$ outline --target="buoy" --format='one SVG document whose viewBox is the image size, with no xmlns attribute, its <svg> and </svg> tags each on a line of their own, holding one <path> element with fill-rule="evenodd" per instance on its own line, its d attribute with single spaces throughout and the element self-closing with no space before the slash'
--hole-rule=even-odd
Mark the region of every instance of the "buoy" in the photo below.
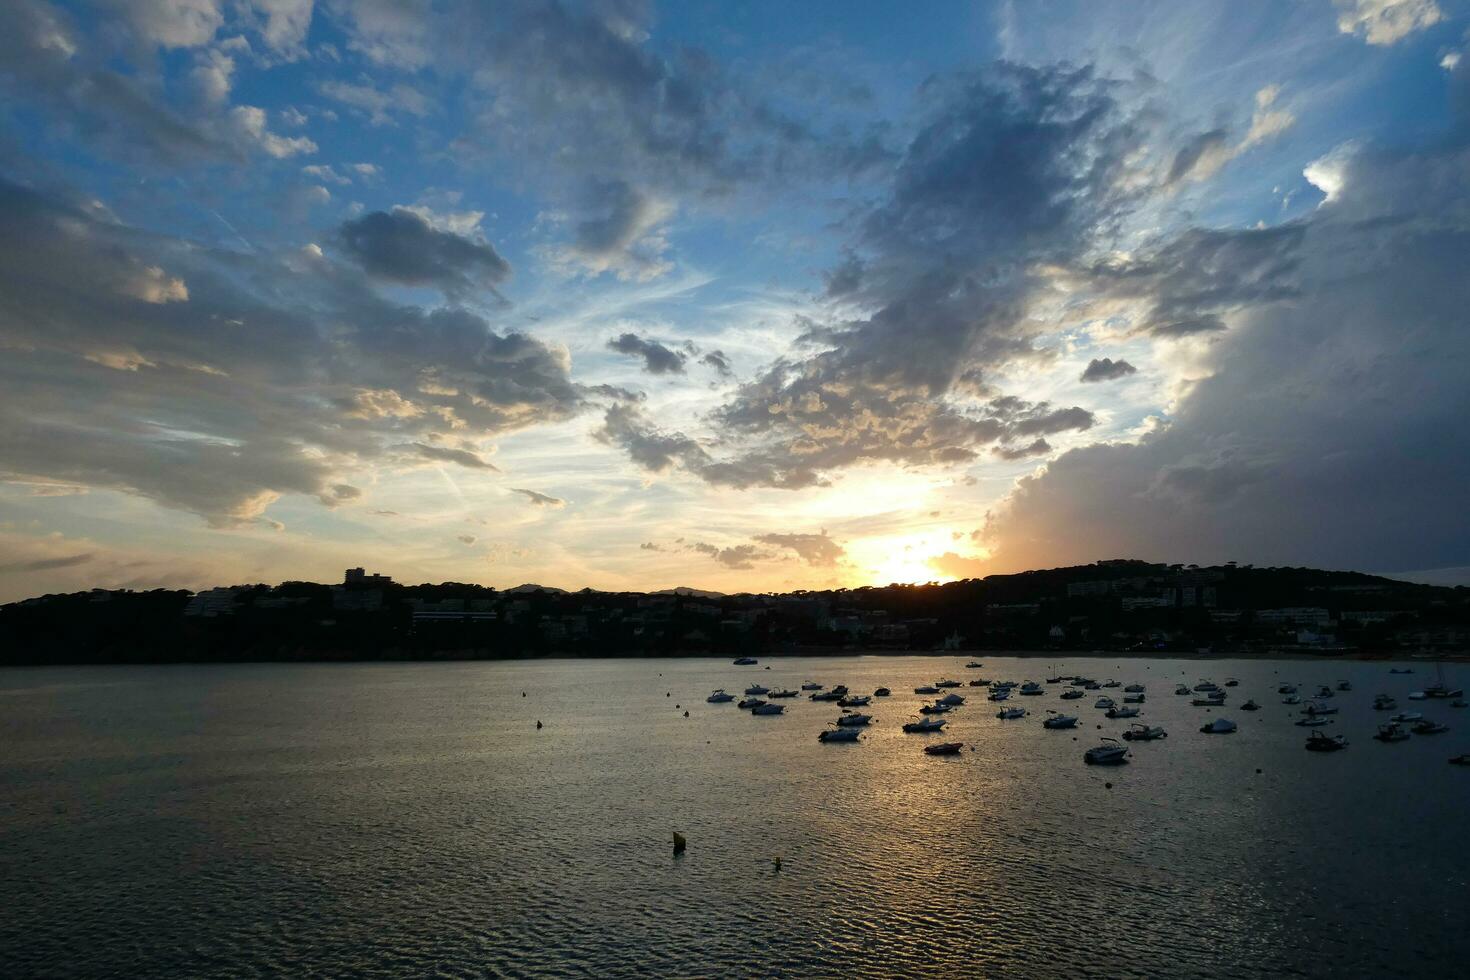
<svg viewBox="0 0 1470 980">
<path fill-rule="evenodd" d="M 683 711 L 683 717 L 687 718 L 690 716 L 688 710 Z"/>
<path fill-rule="evenodd" d="M 773 861 L 774 865 L 774 870 L 778 872 L 782 869 L 782 860 L 780 856 L 776 856 Z"/>
<path fill-rule="evenodd" d="M 671 692 L 666 692 L 666 698 L 669 697 L 671 697 Z"/>
<path fill-rule="evenodd" d="M 1113 788 L 1113 784 L 1110 782 L 1106 782 L 1105 784 L 1105 788 L 1109 790 Z"/>
<path fill-rule="evenodd" d="M 543 724 L 539 719 L 536 723 L 536 728 L 539 730 L 543 728 Z"/>
<path fill-rule="evenodd" d="M 522 695 L 523 698 L 527 696 L 525 692 L 523 690 Z"/>
<path fill-rule="evenodd" d="M 672 834 L 673 840 L 673 851 L 676 855 L 684 852 L 686 847 L 686 840 L 681 834 L 676 831 Z"/>
<path fill-rule="evenodd" d="M 1262 773 L 1262 769 L 1258 768 L 1255 770 L 1256 774 L 1260 774 Z"/>
</svg>

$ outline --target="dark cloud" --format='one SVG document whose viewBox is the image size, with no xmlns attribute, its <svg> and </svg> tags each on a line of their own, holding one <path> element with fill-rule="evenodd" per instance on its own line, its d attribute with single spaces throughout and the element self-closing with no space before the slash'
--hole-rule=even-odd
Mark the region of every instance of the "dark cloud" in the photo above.
<svg viewBox="0 0 1470 980">
<path fill-rule="evenodd" d="M 37 572 L 72 567 L 93 561 L 94 554 L 89 552 L 51 558 L 36 559 L 7 563 L 0 563 L 0 574 L 20 572 Z"/>
<path fill-rule="evenodd" d="M 432 446 L 420 443 L 415 443 L 410 446 L 419 456 L 436 461 L 451 462 L 468 468 L 498 471 L 498 468 L 475 453 L 467 450 Z"/>
<path fill-rule="evenodd" d="M 758 543 L 791 550 L 810 566 L 834 566 L 846 553 L 843 547 L 824 532 L 819 534 L 803 533 L 772 533 L 755 536 Z"/>
<path fill-rule="evenodd" d="M 1178 151 L 1170 168 L 1167 180 L 1171 183 L 1186 179 L 1197 171 L 1212 172 L 1230 153 L 1228 134 L 1222 129 L 1217 128 L 1197 135 Z"/>
<path fill-rule="evenodd" d="M 1459 489 L 1470 484 L 1470 439 L 1462 422 L 1470 413 L 1470 389 L 1460 381 L 1470 350 L 1464 319 L 1470 292 L 1461 257 L 1470 252 L 1470 151 L 1454 144 L 1399 152 L 1364 151 L 1344 169 L 1342 187 L 1329 202 L 1287 229 L 1185 233 L 1144 263 L 1157 290 L 1193 298 L 1183 306 L 1232 307 L 1234 324 L 1210 347 L 1206 377 L 1191 388 L 1166 425 L 1135 444 L 1100 444 L 1072 450 L 1051 461 L 1043 474 L 1024 479 L 1006 506 L 993 514 L 983 539 L 997 554 L 996 570 L 1085 561 L 1114 554 L 1393 570 L 1464 565 L 1470 534 Z M 1195 270 L 1189 257 L 1204 254 L 1211 260 Z"/>
<path fill-rule="evenodd" d="M 665 468 L 675 459 L 710 482 L 733 486 L 803 487 L 823 484 L 831 472 L 865 461 L 937 467 L 973 462 L 982 448 L 1003 440 L 1088 428 L 1094 418 L 1081 406 L 1006 418 L 974 397 L 991 393 L 979 379 L 988 370 L 1048 356 L 1036 348 L 1025 303 L 1043 266 L 1070 266 L 1140 193 L 1132 172 L 1148 139 L 1147 115 L 1121 100 L 1121 85 L 1080 67 L 1036 68 L 1002 64 L 980 72 L 935 78 L 922 90 L 922 117 L 883 197 L 859 217 L 857 234 L 840 266 L 828 276 L 828 294 L 839 303 L 830 322 L 810 324 L 803 340 L 813 354 L 778 360 L 735 392 L 709 419 L 728 455 L 717 461 L 683 433 L 661 433 L 662 445 L 677 444 L 679 451 L 658 457 Z"/>
<path fill-rule="evenodd" d="M 1137 369 L 1128 361 L 1121 359 L 1114 361 L 1110 358 L 1092 359 L 1078 380 L 1087 383 L 1101 382 L 1118 379 L 1136 373 Z"/>
<path fill-rule="evenodd" d="M 566 500 L 533 490 L 520 488 L 509 488 L 512 492 L 523 495 L 534 505 L 539 507 L 560 508 L 565 506 Z"/>
<path fill-rule="evenodd" d="M 700 363 L 712 368 L 722 377 L 730 377 L 733 373 L 731 363 L 728 357 L 721 350 L 713 350 L 703 354 L 700 358 Z"/>
<path fill-rule="evenodd" d="M 1016 460 L 1049 454 L 1053 449 L 1044 438 L 1038 438 L 1031 443 L 1026 445 L 1013 447 L 997 447 L 992 451 L 999 457 L 1008 460 Z"/>
<path fill-rule="evenodd" d="M 770 559 L 770 554 L 762 551 L 753 545 L 741 545 L 726 547 L 721 547 L 704 542 L 692 542 L 686 549 L 708 556 L 718 563 L 732 570 L 749 570 L 753 568 L 756 561 Z"/>
<path fill-rule="evenodd" d="M 684 351 L 673 350 L 657 342 L 641 338 L 632 333 L 624 333 L 607 343 L 608 348 L 616 352 L 644 359 L 644 371 L 653 374 L 683 374 L 688 356 Z"/>
<path fill-rule="evenodd" d="M 461 294 L 478 288 L 491 289 L 509 277 L 511 268 L 490 244 L 436 228 L 418 213 L 396 207 L 392 212 L 377 211 L 344 223 L 338 231 L 343 251 L 374 278 L 410 286 L 432 286 L 451 294 Z"/>
</svg>

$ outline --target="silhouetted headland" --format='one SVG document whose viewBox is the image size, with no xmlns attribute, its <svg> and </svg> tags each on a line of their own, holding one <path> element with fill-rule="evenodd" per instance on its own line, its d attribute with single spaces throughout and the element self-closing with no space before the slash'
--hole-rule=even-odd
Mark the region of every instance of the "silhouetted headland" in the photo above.
<svg viewBox="0 0 1470 980">
<path fill-rule="evenodd" d="M 1134 655 L 1284 654 L 1349 655 L 1458 654 L 1470 647 L 1470 589 L 1414 584 L 1361 573 L 1229 565 L 1206 567 L 1114 560 L 1087 565 L 937 584 L 732 595 L 683 588 L 652 593 L 575 591 L 528 585 L 504 591 L 460 583 L 405 585 L 352 568 L 338 585 L 297 582 L 235 586 L 200 591 L 105 591 L 43 596 L 0 607 L 0 662 L 9 664 L 484 659 L 539 657 L 746 655 L 988 650 L 1128 653 Z"/>
</svg>

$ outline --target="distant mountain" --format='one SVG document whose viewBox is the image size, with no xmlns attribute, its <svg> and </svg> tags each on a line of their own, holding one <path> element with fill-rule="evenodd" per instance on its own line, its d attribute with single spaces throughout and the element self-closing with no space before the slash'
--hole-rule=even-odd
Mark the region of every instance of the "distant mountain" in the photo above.
<svg viewBox="0 0 1470 980">
<path fill-rule="evenodd" d="M 536 584 L 527 583 L 510 589 L 505 590 L 505 594 L 526 594 L 540 592 L 550 594 L 563 595 L 568 594 L 567 590 L 554 587 L 549 587 Z"/>
<path fill-rule="evenodd" d="M 715 591 L 697 589 L 689 587 L 677 587 L 650 593 L 656 595 L 672 595 L 686 597 L 714 599 L 725 598 L 727 594 Z"/>
</svg>

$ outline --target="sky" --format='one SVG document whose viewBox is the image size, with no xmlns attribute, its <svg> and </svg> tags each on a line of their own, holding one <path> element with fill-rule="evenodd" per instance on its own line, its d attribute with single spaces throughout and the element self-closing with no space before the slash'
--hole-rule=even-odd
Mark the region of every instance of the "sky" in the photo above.
<svg viewBox="0 0 1470 980">
<path fill-rule="evenodd" d="M 1470 579 L 1470 6 L 1449 0 L 681 3 L 434 0 L 6 0 L 0 22 L 0 601 L 94 587 L 147 589 L 338 577 L 358 564 L 408 582 L 538 583 L 570 589 L 770 591 L 949 580 L 1113 558 L 1351 568 L 1444 583 Z"/>
</svg>

